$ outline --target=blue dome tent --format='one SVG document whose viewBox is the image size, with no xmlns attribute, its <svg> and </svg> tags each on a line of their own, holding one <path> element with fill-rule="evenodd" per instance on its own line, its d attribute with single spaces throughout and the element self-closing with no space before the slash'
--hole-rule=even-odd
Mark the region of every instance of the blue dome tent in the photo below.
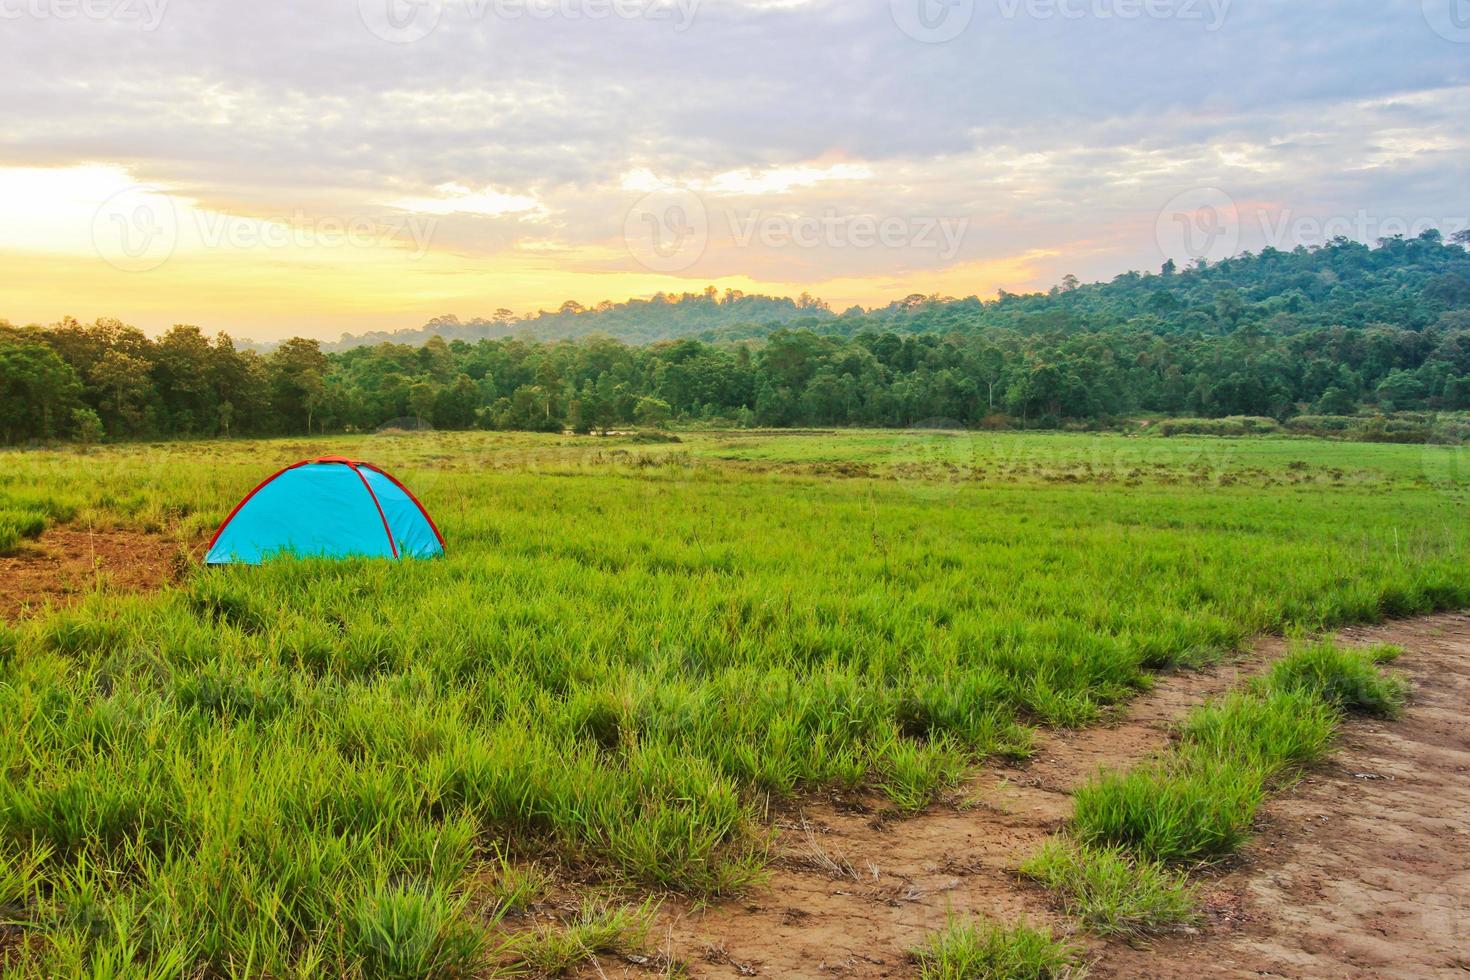
<svg viewBox="0 0 1470 980">
<path fill-rule="evenodd" d="M 216 532 L 204 557 L 207 565 L 234 563 L 256 564 L 273 554 L 288 553 L 300 556 L 422 558 L 444 555 L 444 542 L 435 524 L 413 494 L 389 474 L 369 463 L 332 456 L 299 462 L 282 469 L 261 483 L 235 507 Z"/>
</svg>

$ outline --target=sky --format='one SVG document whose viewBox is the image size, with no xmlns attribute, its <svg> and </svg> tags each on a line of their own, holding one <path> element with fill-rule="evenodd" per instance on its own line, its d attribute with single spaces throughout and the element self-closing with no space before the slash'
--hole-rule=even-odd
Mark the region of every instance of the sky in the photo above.
<svg viewBox="0 0 1470 980">
<path fill-rule="evenodd" d="M 18 324 L 115 316 L 155 334 L 178 322 L 261 340 L 416 327 L 435 315 L 479 316 L 716 288 L 824 298 L 836 308 L 879 306 L 913 293 L 984 297 L 1047 288 L 1069 273 L 1086 281 L 1245 250 L 1463 228 L 1470 224 L 1470 0 L 233 0 L 0 0 L 0 318 Z"/>
</svg>

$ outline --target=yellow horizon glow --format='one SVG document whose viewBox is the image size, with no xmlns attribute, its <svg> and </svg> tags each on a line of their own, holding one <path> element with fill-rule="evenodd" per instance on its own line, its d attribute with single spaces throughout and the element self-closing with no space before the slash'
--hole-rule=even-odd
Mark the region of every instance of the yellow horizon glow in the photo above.
<svg viewBox="0 0 1470 980">
<path fill-rule="evenodd" d="M 737 275 L 707 277 L 618 268 L 625 256 L 610 245 L 545 246 L 544 231 L 531 224 L 527 242 L 480 257 L 432 248 L 422 225 L 362 222 L 355 230 L 319 222 L 304 226 L 212 210 L 170 188 L 137 185 L 125 167 L 98 164 L 63 168 L 0 168 L 0 319 L 19 325 L 113 316 L 155 335 L 180 322 L 263 342 L 296 335 L 332 339 L 343 333 L 417 328 L 434 316 L 487 317 L 501 307 L 524 315 L 574 299 L 585 305 L 716 287 L 784 297 L 809 292 L 840 310 L 853 305 L 880 306 L 913 293 L 990 296 L 997 288 L 1028 289 L 1037 278 L 1036 253 L 898 275 L 836 276 L 802 283 Z M 530 207 L 530 201 L 492 199 L 481 193 L 472 203 Z"/>
</svg>

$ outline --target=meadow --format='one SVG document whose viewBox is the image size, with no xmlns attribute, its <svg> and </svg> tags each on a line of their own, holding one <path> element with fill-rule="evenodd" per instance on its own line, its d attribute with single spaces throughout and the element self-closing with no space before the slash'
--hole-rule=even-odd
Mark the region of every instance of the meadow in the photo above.
<svg viewBox="0 0 1470 980">
<path fill-rule="evenodd" d="M 378 462 L 414 489 L 445 533 L 448 556 L 431 562 L 284 560 L 256 568 L 188 568 L 170 588 L 132 596 L 99 586 L 79 603 L 0 625 L 0 952 L 23 972 L 96 976 L 159 974 L 442 976 L 501 968 L 553 972 L 590 950 L 636 943 L 651 900 L 669 892 L 713 900 L 759 883 L 778 811 L 800 795 L 833 788 L 879 793 L 895 811 L 920 811 L 989 757 L 1025 757 L 1037 726 L 1087 726 L 1149 684 L 1154 671 L 1209 663 L 1261 631 L 1314 628 L 1470 605 L 1469 475 L 1457 447 L 1354 444 L 1307 439 L 860 431 L 747 431 L 587 437 L 491 433 L 427 433 L 245 442 L 219 441 L 0 453 L 0 548 L 19 548 L 48 524 L 142 529 L 172 536 L 193 553 L 243 493 L 283 463 L 334 452 Z M 558 930 L 519 917 L 533 896 L 572 894 L 581 908 Z"/>
</svg>

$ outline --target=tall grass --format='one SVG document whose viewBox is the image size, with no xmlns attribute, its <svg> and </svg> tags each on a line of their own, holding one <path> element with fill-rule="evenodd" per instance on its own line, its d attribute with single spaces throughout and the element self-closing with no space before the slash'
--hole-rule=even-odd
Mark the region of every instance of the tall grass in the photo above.
<svg viewBox="0 0 1470 980">
<path fill-rule="evenodd" d="M 75 508 L 63 499 L 34 494 L 22 494 L 12 491 L 0 491 L 0 556 L 13 552 L 23 540 L 37 537 L 49 526 L 56 521 L 70 519 L 75 513 Z"/>
<path fill-rule="evenodd" d="M 1065 980 L 1086 976 L 1078 950 L 1053 936 L 1048 929 L 1032 927 L 1024 923 L 1008 928 L 986 921 L 952 919 L 945 928 L 932 935 L 925 944 L 912 951 L 920 980 Z"/>
<path fill-rule="evenodd" d="M 1072 831 L 1085 843 L 1122 845 L 1146 860 L 1169 862 L 1208 860 L 1232 853 L 1248 838 L 1258 806 L 1275 783 L 1323 757 L 1333 739 L 1341 712 L 1353 708 L 1389 715 L 1401 709 L 1406 690 L 1402 681 L 1381 673 L 1375 665 L 1384 657 L 1381 650 L 1351 651 L 1324 641 L 1300 646 L 1276 663 L 1266 677 L 1249 691 L 1235 693 L 1194 711 L 1182 726 L 1180 743 L 1163 757 L 1124 773 L 1105 773 L 1076 793 Z"/>
<path fill-rule="evenodd" d="M 1408 688 L 1403 679 L 1383 672 L 1378 666 L 1398 655 L 1394 648 L 1343 649 L 1330 640 L 1299 642 L 1259 680 L 1193 710 L 1180 727 L 1180 739 L 1169 751 L 1126 772 L 1104 772 L 1074 794 L 1074 815 L 1064 835 L 1051 840 L 1019 869 L 1054 892 L 1064 910 L 1099 935 L 1135 935 L 1177 927 L 1195 920 L 1195 890 L 1181 864 L 1215 859 L 1234 853 L 1249 837 L 1257 810 L 1269 791 L 1326 755 L 1345 711 L 1392 717 L 1401 712 Z"/>
<path fill-rule="evenodd" d="M 572 921 L 553 927 L 538 928 L 517 935 L 500 950 L 501 957 L 513 970 L 530 972 L 537 976 L 558 977 L 601 954 L 636 954 L 646 948 L 656 907 L 650 901 L 638 906 L 619 906 L 591 901 L 585 902 Z"/>
<path fill-rule="evenodd" d="M 737 891 L 761 876 L 771 831 L 762 818 L 766 801 L 824 786 L 868 787 L 915 811 L 985 757 L 1026 755 L 1034 725 L 1083 725 L 1148 683 L 1150 668 L 1210 658 L 1260 629 L 1342 622 L 1467 603 L 1470 535 L 1453 495 L 1416 479 L 1411 447 L 1368 447 L 1351 470 L 1339 445 L 1286 440 L 1231 443 L 1228 457 L 1191 441 L 978 436 L 962 459 L 925 462 L 902 434 L 850 433 L 825 438 L 689 436 L 679 445 L 490 434 L 108 448 L 89 453 L 0 453 L 0 494 L 63 502 L 50 518 L 159 528 L 197 542 L 274 465 L 333 451 L 376 459 L 418 491 L 448 537 L 449 556 L 432 562 L 286 560 L 258 568 L 198 569 L 179 586 L 148 597 L 93 596 L 77 606 L 0 630 L 0 868 L 36 862 L 15 905 L 39 973 L 71 972 L 74 964 L 187 962 L 189 971 L 280 975 L 465 963 L 470 949 L 455 922 L 489 933 L 506 926 L 477 890 L 504 861 L 544 861 L 619 888 L 713 896 Z M 1203 810 L 1190 823 L 1225 840 L 1248 823 L 1254 784 L 1220 815 Z M 1193 833 L 1160 828 L 1160 851 L 1190 850 Z M 1262 780 L 1265 752 L 1242 771 Z"/>
<path fill-rule="evenodd" d="M 1185 874 L 1158 862 L 1135 856 L 1119 846 L 1089 847 L 1064 838 L 1053 838 L 1021 866 L 1020 871 L 1060 895 L 1063 910 L 1098 935 L 1133 935 L 1163 931 L 1197 921 L 1196 890 Z"/>
<path fill-rule="evenodd" d="M 1397 718 L 1401 713 L 1408 694 L 1407 682 L 1401 677 L 1378 669 L 1379 665 L 1393 661 L 1403 652 L 1396 647 L 1380 645 L 1364 650 L 1345 650 L 1330 642 L 1319 642 L 1307 645 L 1275 664 L 1263 682 L 1267 690 L 1300 692 L 1342 711 L 1384 718 Z"/>
</svg>

